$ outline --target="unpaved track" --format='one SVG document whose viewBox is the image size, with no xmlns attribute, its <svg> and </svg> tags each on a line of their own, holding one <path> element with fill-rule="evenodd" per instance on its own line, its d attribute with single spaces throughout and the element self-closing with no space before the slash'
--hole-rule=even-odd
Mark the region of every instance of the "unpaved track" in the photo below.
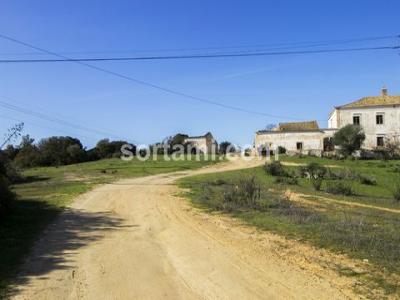
<svg viewBox="0 0 400 300">
<path fill-rule="evenodd" d="M 195 171 L 187 171 L 126 180 L 102 186 L 82 196 L 46 230 L 23 269 L 16 284 L 13 297 L 17 299 L 291 299 L 340 299 L 353 297 L 350 287 L 353 283 L 347 278 L 339 277 L 335 272 L 322 268 L 315 263 L 307 260 L 307 256 L 320 255 L 308 253 L 310 249 L 304 246 L 292 250 L 294 254 L 304 252 L 299 260 L 279 256 L 278 238 L 243 226 L 237 221 L 215 214 L 206 214 L 192 207 L 176 194 L 180 191 L 173 184 L 174 180 L 188 175 L 251 167 L 257 163 L 239 162 L 225 163 Z"/>
</svg>

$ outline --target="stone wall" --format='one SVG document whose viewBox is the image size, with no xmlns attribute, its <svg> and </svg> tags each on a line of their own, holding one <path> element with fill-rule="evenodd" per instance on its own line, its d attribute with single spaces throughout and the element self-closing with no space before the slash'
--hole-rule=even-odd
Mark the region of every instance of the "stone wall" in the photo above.
<svg viewBox="0 0 400 300">
<path fill-rule="evenodd" d="M 340 128 L 348 124 L 353 124 L 353 116 L 356 115 L 360 116 L 360 124 L 364 130 L 366 137 L 363 147 L 365 149 L 374 149 L 377 145 L 377 136 L 391 137 L 400 135 L 400 106 L 380 106 L 382 107 L 354 108 L 337 110 L 339 123 L 337 128 Z M 376 115 L 380 113 L 384 114 L 384 124 L 376 124 Z"/>
</svg>

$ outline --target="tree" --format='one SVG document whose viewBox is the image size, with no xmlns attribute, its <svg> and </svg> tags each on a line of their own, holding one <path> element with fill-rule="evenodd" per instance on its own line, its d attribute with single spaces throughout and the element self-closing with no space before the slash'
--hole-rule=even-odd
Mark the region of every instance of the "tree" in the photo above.
<svg viewBox="0 0 400 300">
<path fill-rule="evenodd" d="M 95 148 L 95 152 L 97 156 L 97 159 L 109 158 L 118 156 L 118 158 L 121 154 L 121 147 L 129 142 L 125 141 L 111 141 L 108 139 L 101 139 L 97 144 Z M 134 148 L 136 148 L 135 145 Z"/>
<path fill-rule="evenodd" d="M 365 139 L 365 135 L 361 126 L 358 125 L 348 124 L 336 132 L 333 137 L 333 141 L 334 145 L 340 146 L 340 151 L 344 156 L 348 156 L 354 153 L 354 151 L 359 150 L 361 146 Z"/>
<path fill-rule="evenodd" d="M 1 151 L 4 156 L 9 160 L 14 160 L 17 155 L 19 151 L 19 148 L 15 147 L 14 146 L 9 144 L 5 149 Z"/>
<path fill-rule="evenodd" d="M 14 160 L 15 165 L 22 168 L 31 167 L 38 165 L 39 161 L 39 152 L 37 147 L 34 143 L 34 139 L 33 139 L 29 137 L 31 136 L 27 135 L 22 137 L 22 140 L 19 146 L 19 150 Z"/>
<path fill-rule="evenodd" d="M 228 141 L 224 141 L 219 144 L 219 153 L 222 154 L 226 155 L 228 153 L 234 153 L 236 150 L 235 146 L 230 142 Z"/>
<path fill-rule="evenodd" d="M 38 144 L 38 148 L 40 155 L 40 160 L 39 164 L 45 166 L 56 166 L 77 163 L 81 162 L 85 160 L 85 151 L 79 139 L 74 138 L 67 136 L 61 136 L 59 137 L 51 137 L 41 140 Z"/>
<path fill-rule="evenodd" d="M 102 139 L 97 143 L 95 148 L 99 158 L 101 159 L 104 158 L 110 157 L 109 154 L 110 156 L 113 152 L 113 149 L 109 139 Z"/>
<path fill-rule="evenodd" d="M 164 139 L 162 143 L 164 145 L 168 152 L 170 154 L 174 152 L 174 146 L 181 145 L 185 147 L 183 148 L 186 148 L 185 143 L 185 139 L 189 137 L 187 134 L 178 133 L 173 136 L 170 136 Z"/>
</svg>

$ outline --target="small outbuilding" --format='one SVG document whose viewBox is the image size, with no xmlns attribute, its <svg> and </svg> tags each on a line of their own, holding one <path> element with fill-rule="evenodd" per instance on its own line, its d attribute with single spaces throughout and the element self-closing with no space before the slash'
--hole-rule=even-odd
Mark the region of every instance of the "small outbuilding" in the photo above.
<svg viewBox="0 0 400 300">
<path fill-rule="evenodd" d="M 209 154 L 216 153 L 218 149 L 218 144 L 211 133 L 212 132 L 209 132 L 202 136 L 197 136 L 187 137 L 184 141 L 184 143 L 189 145 L 192 149 L 192 152 L 207 154 Z"/>
</svg>

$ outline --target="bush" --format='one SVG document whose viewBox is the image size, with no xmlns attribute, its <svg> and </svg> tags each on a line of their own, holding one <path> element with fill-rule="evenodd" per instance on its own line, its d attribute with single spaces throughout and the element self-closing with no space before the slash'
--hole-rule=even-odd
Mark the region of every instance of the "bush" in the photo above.
<svg viewBox="0 0 400 300">
<path fill-rule="evenodd" d="M 358 180 L 360 177 L 360 173 L 356 171 L 349 168 L 347 168 L 340 170 L 337 174 L 336 172 L 337 178 L 337 179 L 341 179 Z"/>
<path fill-rule="evenodd" d="M 330 169 L 327 169 L 327 172 L 325 177 L 327 178 L 325 179 L 338 180 L 343 178 L 341 178 L 341 174 L 340 172 L 336 172 Z"/>
<path fill-rule="evenodd" d="M 229 153 L 234 153 L 236 151 L 235 147 L 231 142 L 227 141 L 224 141 L 219 144 L 219 148 L 218 149 L 220 154 L 225 155 Z"/>
<path fill-rule="evenodd" d="M 331 172 L 330 175 L 332 175 L 328 178 L 333 179 L 341 179 L 356 180 L 360 182 L 361 184 L 370 185 L 377 185 L 377 182 L 375 178 L 361 174 L 358 172 L 349 168 L 347 168 L 335 173 Z"/>
<path fill-rule="evenodd" d="M 0 151 L 0 163 L 1 167 L 0 174 L 1 174 L 11 183 L 17 183 L 22 181 L 22 177 L 18 172 L 14 166 L 11 159 L 10 160 L 9 156 L 5 155 L 3 151 Z"/>
<path fill-rule="evenodd" d="M 287 151 L 285 147 L 279 146 L 278 145 L 278 149 L 276 150 L 278 150 L 278 154 L 286 154 Z"/>
<path fill-rule="evenodd" d="M 333 194 L 337 194 L 349 196 L 354 194 L 353 191 L 352 186 L 348 184 L 341 182 L 332 182 L 328 184 L 326 190 L 327 192 Z"/>
<path fill-rule="evenodd" d="M 255 208 L 259 206 L 259 202 L 261 195 L 261 189 L 260 185 L 257 181 L 255 176 L 248 176 L 250 177 L 245 177 L 239 180 L 237 184 L 227 185 L 223 193 L 223 203 L 217 208 L 225 210 L 231 210 L 237 208 Z"/>
<path fill-rule="evenodd" d="M 375 178 L 366 176 L 364 175 L 360 175 L 359 178 L 358 178 L 361 184 L 370 185 L 377 185 L 377 182 Z"/>
<path fill-rule="evenodd" d="M 300 167 L 300 176 L 303 177 L 311 179 L 316 179 L 323 178 L 326 176 L 327 172 L 327 168 L 318 164 L 319 163 L 311 162 L 306 166 Z"/>
<path fill-rule="evenodd" d="M 271 163 L 266 163 L 264 167 L 265 172 L 268 174 L 272 176 L 283 176 L 281 177 L 287 176 L 287 174 L 284 168 L 280 162 L 278 161 L 274 161 Z"/>
<path fill-rule="evenodd" d="M 298 183 L 298 179 L 296 177 L 292 177 L 286 176 L 287 177 L 280 176 L 276 178 L 275 183 L 287 185 L 297 185 Z"/>
<path fill-rule="evenodd" d="M 321 190 L 321 188 L 323 180 L 322 178 L 318 178 L 316 179 L 312 179 L 312 183 L 314 190 L 319 191 Z"/>
<path fill-rule="evenodd" d="M 393 196 L 396 201 L 400 202 L 400 184 L 396 184 L 396 185 L 393 191 L 392 192 Z"/>
</svg>

